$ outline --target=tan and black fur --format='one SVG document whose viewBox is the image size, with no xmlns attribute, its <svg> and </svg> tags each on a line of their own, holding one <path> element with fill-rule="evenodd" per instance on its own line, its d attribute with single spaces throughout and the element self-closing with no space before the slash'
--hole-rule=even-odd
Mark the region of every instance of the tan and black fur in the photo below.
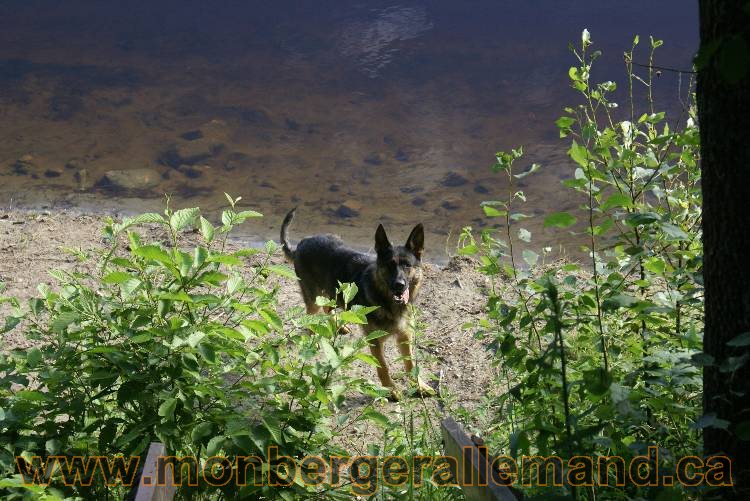
<svg viewBox="0 0 750 501">
<path fill-rule="evenodd" d="M 424 232 L 422 224 L 415 225 L 404 246 L 395 246 L 390 243 L 382 225 L 378 226 L 375 236 L 376 257 L 348 248 L 338 236 L 329 234 L 316 235 L 304 238 L 293 251 L 288 242 L 288 228 L 297 209 L 292 209 L 282 223 L 280 239 L 285 256 L 292 262 L 299 280 L 301 291 L 308 313 L 316 313 L 320 310 L 316 303 L 317 296 L 334 297 L 339 283 L 354 283 L 359 290 L 352 304 L 379 307 L 368 316 L 368 324 L 363 326 L 365 334 L 379 329 L 388 332 L 395 337 L 408 375 L 412 372 L 411 336 L 408 323 L 407 306 L 417 296 L 422 279 L 421 259 L 424 247 Z M 383 353 L 384 337 L 371 342 L 371 352 L 381 365 L 377 371 L 382 385 L 391 389 L 394 399 L 398 396 Z M 418 379 L 419 392 L 431 394 L 434 390 Z"/>
</svg>

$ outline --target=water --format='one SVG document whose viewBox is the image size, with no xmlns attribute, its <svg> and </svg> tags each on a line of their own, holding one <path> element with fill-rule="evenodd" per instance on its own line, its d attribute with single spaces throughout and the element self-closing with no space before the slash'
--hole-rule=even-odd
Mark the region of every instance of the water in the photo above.
<svg viewBox="0 0 750 501">
<path fill-rule="evenodd" d="M 425 222 L 430 259 L 440 260 L 453 249 L 455 237 L 463 225 L 486 226 L 478 203 L 505 196 L 506 182 L 489 170 L 495 151 L 523 145 L 527 154 L 522 166 L 539 161 L 545 168 L 523 184 L 529 201 L 523 211 L 538 216 L 525 223 L 538 245 L 574 242 L 576 238 L 541 228 L 541 213 L 575 209 L 581 203 L 559 184 L 571 171 L 554 123 L 564 106 L 579 102 L 567 82 L 567 69 L 574 64 L 567 42 L 579 43 L 582 28 L 589 28 L 597 49 L 604 51 L 594 77 L 625 82 L 622 54 L 637 32 L 645 42 L 650 33 L 666 41 L 657 59 L 662 65 L 687 69 L 697 45 L 697 5 L 683 1 L 474 1 L 355 2 L 333 1 L 221 2 L 183 1 L 138 2 L 41 0 L 0 3 L 0 207 L 60 207 L 129 212 L 160 208 L 166 191 L 175 206 L 199 206 L 212 212 L 221 208 L 227 191 L 266 215 L 263 221 L 247 223 L 242 232 L 253 239 L 276 238 L 282 216 L 292 206 L 300 206 L 293 236 L 320 231 L 335 231 L 363 248 L 369 247 L 378 221 L 384 223 L 394 240 L 404 239 L 415 223 Z M 655 96 L 674 120 L 679 113 L 678 90 L 688 83 L 667 72 L 659 80 Z M 137 182 L 133 190 L 119 187 L 121 180 Z M 152 169 L 120 175 L 106 171 Z"/>
</svg>

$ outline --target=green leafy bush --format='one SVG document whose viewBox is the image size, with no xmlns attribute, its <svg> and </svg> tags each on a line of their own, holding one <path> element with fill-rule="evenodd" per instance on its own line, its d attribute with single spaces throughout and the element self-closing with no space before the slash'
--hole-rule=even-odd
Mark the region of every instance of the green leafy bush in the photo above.
<svg viewBox="0 0 750 501">
<path fill-rule="evenodd" d="M 330 441 L 354 422 L 367 419 L 381 424 L 382 416 L 366 404 L 353 415 L 339 408 L 348 394 L 363 394 L 378 400 L 388 392 L 360 378 L 349 376 L 348 368 L 357 360 L 376 365 L 372 356 L 364 352 L 368 338 L 340 335 L 343 324 L 365 324 L 368 308 L 353 306 L 340 310 L 331 302 L 331 314 L 305 315 L 300 307 L 284 313 L 278 309 L 276 276 L 295 278 L 292 270 L 271 260 L 277 248 L 271 241 L 263 248 L 226 252 L 227 235 L 237 225 L 261 214 L 237 208 L 238 199 L 229 198 L 230 207 L 222 213 L 222 226 L 216 227 L 194 208 L 145 214 L 116 223 L 109 218 L 104 229 L 105 248 L 96 254 L 79 253 L 82 272 L 51 271 L 59 285 L 53 289 L 43 284 L 25 308 L 9 297 L 16 310 L 7 320 L 3 332 L 21 328 L 34 347 L 28 350 L 14 349 L 0 354 L 0 467 L 5 478 L 0 485 L 3 496 L 81 496 L 92 498 L 124 494 L 125 488 L 95 477 L 90 486 L 67 486 L 58 470 L 47 487 L 22 487 L 14 458 L 24 457 L 33 470 L 49 455 L 84 456 L 141 456 L 151 441 L 163 442 L 169 454 L 194 457 L 203 463 L 209 456 L 258 456 L 268 461 L 268 446 L 278 446 L 278 454 L 297 458 L 307 455 L 347 454 Z M 183 487 L 180 494 L 188 496 L 194 491 L 249 497 L 306 498 L 327 488 L 292 482 L 280 487 L 259 486 Z M 347 304 L 356 293 L 356 286 L 343 284 L 340 291 Z M 349 485 L 338 488 L 342 496 L 351 491 Z M 368 339 L 385 334 L 376 331 Z"/>
<path fill-rule="evenodd" d="M 701 205 L 698 133 L 693 105 L 687 106 L 682 116 L 669 123 L 664 113 L 653 110 L 651 69 L 643 79 L 633 71 L 633 53 L 639 41 L 637 37 L 626 55 L 629 106 L 619 109 L 610 97 L 617 87 L 614 82 L 593 83 L 590 78 L 592 65 L 600 53 L 591 51 L 588 31 L 584 32 L 579 50 L 572 50 L 579 64 L 569 70 L 572 87 L 580 93 L 583 104 L 569 108 L 557 122 L 561 138 L 570 138 L 569 155 L 576 169 L 562 184 L 581 195 L 580 212 L 547 214 L 544 226 L 569 229 L 581 237 L 589 261 L 580 264 L 569 262 L 543 263 L 544 259 L 529 249 L 522 250 L 524 266 L 517 262 L 519 241 L 530 242 L 531 232 L 517 226 L 526 216 L 515 207 L 526 199 L 522 191 L 516 191 L 515 181 L 538 170 L 538 164 L 519 174 L 513 165 L 522 155 L 522 149 L 498 153 L 494 171 L 505 174 L 508 185 L 507 199 L 483 203 L 486 216 L 504 218 L 504 230 L 483 230 L 477 239 L 468 227 L 462 235 L 461 253 L 479 256 L 481 271 L 494 280 L 485 318 L 479 322 L 477 334 L 488 340 L 495 355 L 498 386 L 506 389 L 485 403 L 485 424 L 490 444 L 515 456 L 535 454 L 568 458 L 577 455 L 634 457 L 646 453 L 648 445 L 659 445 L 661 474 L 672 474 L 676 457 L 700 452 L 700 426 L 722 426 L 712 419 L 699 419 L 702 404 L 700 358 L 703 324 L 701 264 Z M 679 494 L 679 487 L 639 488 L 631 483 L 619 488 L 610 474 L 610 486 L 557 490 L 581 496 L 614 498 Z M 646 92 L 645 111 L 638 115 L 633 86 L 643 84 Z M 650 62 L 661 41 L 651 39 Z"/>
</svg>

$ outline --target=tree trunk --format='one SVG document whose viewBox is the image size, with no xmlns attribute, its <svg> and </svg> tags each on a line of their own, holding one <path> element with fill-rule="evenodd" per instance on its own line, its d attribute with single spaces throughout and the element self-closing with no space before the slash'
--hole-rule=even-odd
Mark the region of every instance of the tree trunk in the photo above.
<svg viewBox="0 0 750 501">
<path fill-rule="evenodd" d="M 731 357 L 750 356 L 750 346 L 732 347 L 725 343 L 750 330 L 750 76 L 747 67 L 750 56 L 742 47 L 750 47 L 750 3 L 746 0 L 699 0 L 701 49 L 709 57 L 698 65 L 697 96 L 701 144 L 702 166 L 705 317 L 704 351 L 715 359 L 714 365 L 704 368 L 704 411 L 731 423 L 727 429 L 709 427 L 704 430 L 704 455 L 726 454 L 732 461 L 733 488 L 723 488 L 720 493 L 723 498 L 750 498 L 750 444 L 746 431 L 738 430 L 740 424 L 750 425 L 750 358 L 735 373 L 722 367 Z"/>
</svg>

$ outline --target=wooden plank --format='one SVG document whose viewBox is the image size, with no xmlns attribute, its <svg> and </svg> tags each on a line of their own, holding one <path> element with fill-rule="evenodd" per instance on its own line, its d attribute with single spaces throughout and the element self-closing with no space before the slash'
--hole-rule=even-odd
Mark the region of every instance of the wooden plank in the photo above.
<svg viewBox="0 0 750 501">
<path fill-rule="evenodd" d="M 467 436 L 458 423 L 449 417 L 441 421 L 441 430 L 443 438 L 445 454 L 456 459 L 458 465 L 457 480 L 463 491 L 467 500 L 472 501 L 515 501 L 523 498 L 521 493 L 511 487 L 502 484 L 502 480 L 499 475 L 495 475 L 489 470 L 494 457 L 486 453 L 486 449 L 480 448 Z M 492 479 L 487 478 L 492 475 Z"/>
<path fill-rule="evenodd" d="M 165 456 L 165 446 L 160 443 L 154 442 L 150 444 L 147 455 L 142 466 L 142 471 L 133 487 L 134 491 L 132 498 L 135 501 L 172 501 L 175 495 L 176 487 L 173 483 L 172 466 L 166 464 L 165 479 L 165 485 L 157 485 L 158 469 L 158 458 Z"/>
</svg>

